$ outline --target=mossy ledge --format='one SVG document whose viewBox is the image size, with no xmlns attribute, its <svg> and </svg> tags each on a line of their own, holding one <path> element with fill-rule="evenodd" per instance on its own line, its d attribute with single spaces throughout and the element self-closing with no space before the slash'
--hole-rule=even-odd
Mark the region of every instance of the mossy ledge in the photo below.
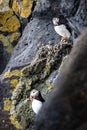
<svg viewBox="0 0 87 130">
<path fill-rule="evenodd" d="M 10 119 L 12 123 L 13 124 L 14 124 L 17 129 L 20 129 L 25 130 L 23 129 L 28 128 L 30 129 L 33 125 L 32 125 L 34 122 L 34 113 L 33 113 L 31 108 L 31 104 L 29 100 L 29 95 L 32 88 L 35 88 L 41 90 L 42 96 L 43 94 L 46 99 L 46 95 L 52 88 L 52 87 L 48 80 L 52 72 L 57 71 L 60 66 L 62 59 L 65 56 L 69 53 L 71 49 L 71 45 L 67 44 L 63 44 L 61 47 L 61 41 L 60 43 L 53 46 L 49 45 L 44 46 L 40 47 L 35 57 L 31 63 L 30 65 L 23 67 L 24 68 L 17 70 L 19 69 L 13 70 L 9 70 L 4 74 L 4 78 L 6 82 L 9 82 L 10 86 L 14 88 L 12 92 L 10 108 Z M 55 73 L 54 75 L 53 73 L 53 79 L 54 77 Z M 51 78 L 52 80 L 52 75 Z M 9 79 L 11 80 L 8 80 Z"/>
</svg>

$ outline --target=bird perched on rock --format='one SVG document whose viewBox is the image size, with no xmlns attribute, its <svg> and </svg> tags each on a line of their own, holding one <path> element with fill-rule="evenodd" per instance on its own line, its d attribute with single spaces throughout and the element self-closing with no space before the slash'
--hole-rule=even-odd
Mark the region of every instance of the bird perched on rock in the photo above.
<svg viewBox="0 0 87 130">
<path fill-rule="evenodd" d="M 40 91 L 39 91 L 35 89 L 33 89 L 30 93 L 30 99 L 32 103 L 32 108 L 35 113 L 38 114 L 39 111 L 42 106 L 42 104 L 43 104 L 45 100 L 43 99 L 41 94 Z"/>
<path fill-rule="evenodd" d="M 87 130 L 87 89 L 87 29 L 80 35 L 81 36 L 77 38 L 69 56 L 64 62 L 59 75 L 56 79 L 54 83 L 53 89 L 51 93 L 50 93 L 43 106 L 36 118 L 36 123 L 35 121 L 36 126 L 35 130 Z"/>
<path fill-rule="evenodd" d="M 69 39 L 71 34 L 70 33 L 69 31 L 64 24 L 60 24 L 59 26 L 59 18 L 53 18 L 53 20 L 54 28 L 58 35 L 59 34 L 61 37 L 62 35 L 61 41 L 65 41 Z"/>
</svg>

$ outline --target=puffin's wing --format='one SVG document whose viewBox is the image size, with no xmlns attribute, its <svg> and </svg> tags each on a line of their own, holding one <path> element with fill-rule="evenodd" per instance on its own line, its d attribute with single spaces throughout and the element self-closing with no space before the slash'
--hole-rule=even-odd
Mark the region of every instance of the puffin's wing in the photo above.
<svg viewBox="0 0 87 130">
<path fill-rule="evenodd" d="M 69 38 L 70 37 L 70 33 L 67 29 L 65 25 L 60 25 L 55 27 L 55 31 L 60 35 L 64 37 L 68 37 Z"/>
</svg>

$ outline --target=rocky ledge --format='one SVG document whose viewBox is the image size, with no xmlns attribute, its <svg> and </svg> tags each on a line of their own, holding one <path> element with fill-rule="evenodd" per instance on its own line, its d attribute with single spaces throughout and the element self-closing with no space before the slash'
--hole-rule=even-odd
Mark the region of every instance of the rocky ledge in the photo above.
<svg viewBox="0 0 87 130">
<path fill-rule="evenodd" d="M 86 4 L 85 0 L 75 0 L 71 1 L 65 0 L 39 0 L 41 1 L 35 0 L 11 0 L 13 1 L 7 0 L 0 0 L 0 18 L 1 16 L 0 23 L 0 61 L 1 67 L 0 74 L 1 72 L 0 79 L 1 82 L 0 87 L 0 110 L 4 116 L 1 121 L 4 122 L 9 130 L 13 129 L 32 130 L 34 126 L 34 120 L 35 116 L 31 108 L 31 104 L 29 100 L 29 96 L 31 89 L 35 88 L 41 91 L 42 95 L 46 99 L 52 88 L 53 88 L 56 77 L 58 77 L 60 73 L 61 67 L 66 56 L 68 57 L 72 47 L 73 47 L 74 41 L 84 29 L 87 25 L 87 13 Z M 69 41 L 65 42 L 60 41 L 60 36 L 55 32 L 52 21 L 52 17 L 59 17 L 61 24 L 65 24 L 71 33 L 71 37 Z M 6 129 L 5 125 L 2 124 L 0 127 L 2 129 Z"/>
</svg>

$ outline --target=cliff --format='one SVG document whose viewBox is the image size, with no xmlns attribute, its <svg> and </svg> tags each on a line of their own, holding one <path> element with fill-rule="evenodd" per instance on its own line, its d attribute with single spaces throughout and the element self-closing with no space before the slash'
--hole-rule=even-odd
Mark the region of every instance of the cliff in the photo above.
<svg viewBox="0 0 87 130">
<path fill-rule="evenodd" d="M 0 79 L 1 83 L 0 88 L 0 111 L 2 112 L 2 116 L 1 123 L 0 127 L 4 129 L 10 129 L 14 130 L 17 129 L 28 130 L 32 130 L 34 126 L 34 122 L 35 116 L 31 108 L 31 104 L 29 100 L 29 95 L 32 88 L 35 88 L 40 90 L 44 98 L 46 99 L 51 90 L 55 81 L 56 77 L 58 77 L 60 73 L 60 69 L 62 65 L 64 60 L 66 59 L 65 56 L 68 56 L 74 43 L 74 41 L 85 28 L 87 25 L 87 2 L 84 0 L 75 0 L 71 1 L 65 0 L 34 0 L 1 0 L 0 3 L 0 67 L 1 65 L 0 72 Z M 61 23 L 65 24 L 68 28 L 71 34 L 71 38 L 68 42 L 60 41 L 60 36 L 55 32 L 52 21 L 52 17 L 59 17 Z"/>
</svg>

